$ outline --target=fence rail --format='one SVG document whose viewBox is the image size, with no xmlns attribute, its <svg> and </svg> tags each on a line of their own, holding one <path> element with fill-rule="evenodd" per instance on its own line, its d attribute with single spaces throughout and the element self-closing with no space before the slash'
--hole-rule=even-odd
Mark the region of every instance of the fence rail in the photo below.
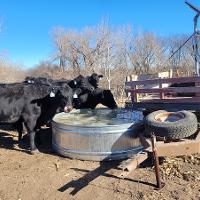
<svg viewBox="0 0 200 200">
<path fill-rule="evenodd" d="M 190 77 L 168 78 L 160 78 L 144 80 L 132 81 L 126 81 L 125 83 L 126 91 L 131 97 L 131 103 L 134 104 L 138 104 L 141 108 L 144 104 L 146 106 L 148 102 L 152 104 L 153 103 L 158 104 L 156 105 L 163 104 L 175 104 L 173 105 L 182 104 L 196 104 L 200 103 L 200 77 L 196 76 L 192 76 Z M 174 83 L 194 83 L 195 86 L 187 87 L 167 87 L 165 85 L 163 89 L 163 85 L 166 84 L 172 84 Z M 151 93 L 151 96 L 146 95 Z M 143 94 L 145 95 L 140 95 Z M 130 101 L 129 104 L 130 106 Z"/>
</svg>

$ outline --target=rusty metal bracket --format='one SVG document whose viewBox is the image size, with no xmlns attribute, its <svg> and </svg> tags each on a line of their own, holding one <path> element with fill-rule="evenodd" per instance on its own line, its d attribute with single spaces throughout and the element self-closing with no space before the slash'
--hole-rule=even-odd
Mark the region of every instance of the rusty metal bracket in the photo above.
<svg viewBox="0 0 200 200">
<path fill-rule="evenodd" d="M 124 178 L 128 176 L 128 174 L 129 174 L 133 171 L 144 161 L 148 158 L 148 153 L 146 152 L 141 152 L 139 153 L 135 156 L 129 159 L 122 162 L 118 167 L 118 168 L 123 170 L 123 171 L 119 176 L 120 178 Z"/>
<path fill-rule="evenodd" d="M 157 188 L 160 189 L 164 186 L 164 183 L 162 182 L 161 181 L 159 167 L 159 161 L 157 152 L 156 143 L 156 138 L 154 134 L 152 133 L 151 137 L 152 151 L 153 158 L 154 164 L 155 173 L 157 185 Z"/>
</svg>

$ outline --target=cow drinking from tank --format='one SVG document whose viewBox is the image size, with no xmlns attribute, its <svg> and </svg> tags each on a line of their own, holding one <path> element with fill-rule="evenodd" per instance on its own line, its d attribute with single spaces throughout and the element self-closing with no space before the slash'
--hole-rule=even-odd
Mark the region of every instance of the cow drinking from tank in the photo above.
<svg viewBox="0 0 200 200">
<path fill-rule="evenodd" d="M 81 75 L 72 80 L 67 80 L 63 79 L 57 80 L 48 79 L 41 77 L 36 78 L 34 77 L 27 77 L 23 83 L 13 84 L 8 84 L 4 87 L 9 88 L 15 88 L 22 91 L 26 88 L 26 92 L 22 94 L 19 97 L 23 105 L 19 115 L 17 115 L 16 120 L 6 119 L 1 121 L 11 122 L 15 122 L 15 126 L 19 133 L 19 140 L 21 140 L 23 131 L 24 131 L 23 126 L 24 125 L 29 133 L 31 150 L 32 153 L 36 152 L 37 150 L 34 139 L 36 130 L 40 129 L 41 126 L 46 124 L 51 121 L 51 120 L 55 114 L 63 111 L 68 113 L 73 107 L 77 109 L 88 108 L 94 109 L 99 103 L 111 109 L 117 108 L 117 105 L 112 94 L 110 90 L 105 90 L 98 87 L 99 81 L 104 76 L 94 73 L 90 76 L 85 77 Z M 15 94 L 10 94 L 10 98 L 14 97 L 15 99 Z M 26 108 L 24 112 L 24 107 Z"/>
<path fill-rule="evenodd" d="M 67 85 L 63 87 L 55 87 L 48 83 L 44 84 L 35 83 L 31 84 L 23 83 L 18 83 L 14 84 L 0 84 L 0 121 L 2 122 L 13 123 L 20 122 L 22 128 L 22 122 L 26 128 L 29 135 L 30 141 L 30 145 L 31 153 L 38 152 L 37 148 L 35 144 L 35 134 L 38 127 L 37 123 L 43 114 L 45 116 L 49 115 L 48 118 L 52 118 L 56 113 L 61 111 L 68 112 L 72 109 L 72 105 L 73 93 L 72 89 Z M 49 102 L 54 107 L 50 107 L 44 112 L 44 106 L 48 105 Z M 21 137 L 21 132 L 18 136 Z"/>
</svg>

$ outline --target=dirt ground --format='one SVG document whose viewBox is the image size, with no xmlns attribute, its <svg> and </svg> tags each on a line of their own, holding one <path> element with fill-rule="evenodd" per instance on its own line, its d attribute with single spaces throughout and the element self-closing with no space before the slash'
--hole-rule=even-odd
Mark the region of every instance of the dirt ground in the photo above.
<svg viewBox="0 0 200 200">
<path fill-rule="evenodd" d="M 163 199 L 200 200 L 200 155 L 195 155 L 187 157 L 169 158 L 165 159 L 161 166 L 162 178 L 166 185 L 162 190 L 155 190 L 155 179 L 154 170 L 149 161 L 143 168 L 139 168 L 129 174 L 127 178 L 121 180 L 117 177 L 122 171 L 117 168 L 119 162 L 106 162 L 102 163 L 76 160 L 61 157 L 55 154 L 51 147 L 51 134 L 48 129 L 43 129 L 40 134 L 41 142 L 39 146 L 40 153 L 36 155 L 30 155 L 28 149 L 28 138 L 24 137 L 23 141 L 18 144 L 16 132 L 10 130 L 6 131 L 0 130 L 0 200 L 64 200 L 68 200 L 72 199 L 77 200 L 120 200 L 139 199 L 148 200 Z"/>
</svg>

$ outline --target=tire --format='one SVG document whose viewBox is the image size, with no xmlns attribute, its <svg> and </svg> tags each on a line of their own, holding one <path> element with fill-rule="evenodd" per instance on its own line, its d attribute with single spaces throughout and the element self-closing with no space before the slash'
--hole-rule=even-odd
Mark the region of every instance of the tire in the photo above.
<svg viewBox="0 0 200 200">
<path fill-rule="evenodd" d="M 170 112 L 168 112 L 164 110 L 159 110 L 157 111 L 150 113 L 152 114 L 147 115 L 144 121 L 145 127 L 145 133 L 149 136 L 152 132 L 157 136 L 166 137 L 166 139 L 180 139 L 188 137 L 192 135 L 196 132 L 198 127 L 197 122 L 197 120 L 196 115 L 188 111 Z M 169 121 L 165 120 L 169 118 Z M 171 116 L 171 120 L 170 122 L 170 118 Z"/>
</svg>

